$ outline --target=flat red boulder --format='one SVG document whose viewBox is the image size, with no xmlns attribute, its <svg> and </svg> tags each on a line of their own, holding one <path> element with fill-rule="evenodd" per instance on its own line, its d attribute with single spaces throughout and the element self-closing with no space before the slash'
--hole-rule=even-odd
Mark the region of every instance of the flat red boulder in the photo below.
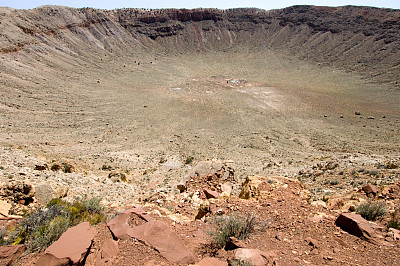
<svg viewBox="0 0 400 266">
<path fill-rule="evenodd" d="M 189 264 L 194 262 L 194 258 L 190 252 L 177 235 L 165 222 L 153 220 L 139 207 L 137 207 L 123 212 L 106 224 L 116 239 L 124 239 L 135 238 L 156 250 L 171 263 L 184 264 Z M 128 221 L 133 213 L 139 216 L 140 220 L 144 224 L 129 226 Z"/>
<path fill-rule="evenodd" d="M 190 252 L 176 234 L 165 222 L 152 220 L 144 224 L 137 226 L 132 227 L 128 230 L 128 234 L 133 237 L 141 241 L 157 250 L 157 251 L 171 263 L 184 264 L 189 264 L 194 262 L 194 258 Z"/>
<path fill-rule="evenodd" d="M 128 223 L 128 221 L 133 213 L 139 217 L 139 218 L 145 222 L 147 222 L 151 220 L 150 216 L 140 207 L 137 207 L 124 211 L 107 223 L 107 225 L 115 238 L 124 240 L 132 238 L 131 237 L 128 233 L 128 231 L 130 227 Z"/>
<path fill-rule="evenodd" d="M 22 254 L 26 249 L 27 248 L 23 245 L 7 245 L 5 246 L 0 246 L 0 265 L 13 265 L 13 264 Z"/>
<path fill-rule="evenodd" d="M 81 265 L 88 253 L 92 244 L 94 238 L 96 234 L 96 230 L 87 222 L 85 222 L 73 227 L 69 228 L 60 238 L 49 247 L 45 250 L 44 254 L 39 259 L 36 265 L 41 266 L 51 266 L 74 265 Z"/>
</svg>

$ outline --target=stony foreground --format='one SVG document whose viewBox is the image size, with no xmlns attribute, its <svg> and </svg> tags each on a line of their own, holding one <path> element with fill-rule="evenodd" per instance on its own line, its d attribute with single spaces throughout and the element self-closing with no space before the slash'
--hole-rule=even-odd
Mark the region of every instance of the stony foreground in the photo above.
<svg viewBox="0 0 400 266">
<path fill-rule="evenodd" d="M 223 169 L 216 170 L 209 169 L 210 173 L 204 176 L 194 175 L 185 183 L 178 186 L 181 193 L 172 196 L 161 192 L 141 206 L 134 206 L 118 213 L 106 223 L 93 227 L 86 223 L 70 228 L 62 237 L 42 253 L 25 255 L 18 259 L 23 251 L 23 246 L 10 248 L 1 247 L 6 257 L 2 259 L 3 263 L 15 260 L 17 265 L 115 265 L 227 265 L 239 260 L 245 260 L 254 265 L 320 265 L 324 264 L 339 265 L 397 265 L 400 261 L 400 232 L 394 229 L 386 230 L 384 219 L 376 223 L 368 222 L 359 215 L 350 212 L 354 207 L 367 199 L 377 197 L 386 198 L 387 202 L 399 204 L 400 186 L 395 185 L 385 190 L 369 185 L 347 197 L 333 198 L 326 201 L 310 201 L 310 194 L 300 182 L 277 176 L 273 177 L 249 176 L 241 187 L 240 197 L 231 194 L 231 189 L 226 184 L 231 182 Z M 231 213 L 256 216 L 258 220 L 254 233 L 247 239 L 241 241 L 233 237 L 223 248 L 216 248 L 207 232 L 213 229 L 212 217 L 227 215 Z"/>
</svg>

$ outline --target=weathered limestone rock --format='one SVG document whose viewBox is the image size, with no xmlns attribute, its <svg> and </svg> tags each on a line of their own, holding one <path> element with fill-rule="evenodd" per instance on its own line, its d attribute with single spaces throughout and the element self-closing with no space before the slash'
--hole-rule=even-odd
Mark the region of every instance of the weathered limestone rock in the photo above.
<svg viewBox="0 0 400 266">
<path fill-rule="evenodd" d="M 50 185 L 50 184 L 46 182 L 42 182 L 35 186 L 35 197 L 38 201 L 38 202 L 44 206 L 48 204 L 50 200 L 54 199 L 55 198 L 61 198 L 66 196 L 68 192 L 68 187 L 65 186 L 60 184 L 56 185 Z"/>
</svg>

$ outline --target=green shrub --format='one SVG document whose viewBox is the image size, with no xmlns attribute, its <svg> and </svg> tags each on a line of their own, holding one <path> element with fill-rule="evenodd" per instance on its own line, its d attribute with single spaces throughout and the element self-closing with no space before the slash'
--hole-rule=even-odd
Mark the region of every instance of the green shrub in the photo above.
<svg viewBox="0 0 400 266">
<path fill-rule="evenodd" d="M 44 239 L 53 239 L 57 240 L 59 237 L 68 227 L 63 224 L 61 229 L 56 231 L 55 228 L 58 224 L 56 224 L 55 219 L 59 217 L 67 221 L 69 217 L 68 213 L 62 206 L 54 205 L 47 209 L 39 209 L 29 214 L 23 219 L 9 232 L 9 236 L 7 238 L 6 244 L 11 244 L 15 245 L 20 244 L 26 244 L 29 251 L 39 251 L 44 249 L 48 246 L 45 245 L 41 246 L 37 246 L 37 240 L 41 243 L 44 242 L 43 238 Z M 47 230 L 50 228 L 50 222 L 51 224 L 51 232 Z M 39 240 L 42 236 L 43 239 Z M 59 231 L 63 230 L 62 232 Z"/>
<path fill-rule="evenodd" d="M 218 216 L 214 218 L 212 222 L 214 225 L 215 229 L 208 234 L 212 237 L 214 244 L 218 247 L 222 247 L 228 242 L 230 237 L 235 237 L 239 239 L 244 239 L 248 237 L 254 230 L 256 225 L 256 217 L 251 215 L 247 215 L 246 217 L 242 217 L 234 214 L 227 216 Z"/>
<path fill-rule="evenodd" d="M 28 246 L 29 250 L 34 251 L 39 251 L 49 246 L 54 242 L 59 239 L 62 234 L 67 230 L 70 224 L 68 217 L 61 216 L 57 216 L 45 225 L 42 225 L 38 230 L 34 232 L 31 241 L 28 242 Z"/>
<path fill-rule="evenodd" d="M 374 202 L 368 201 L 361 204 L 357 207 L 356 212 L 362 216 L 364 218 L 371 221 L 374 221 L 386 214 L 386 206 L 384 202 Z"/>
<path fill-rule="evenodd" d="M 93 225 L 105 221 L 106 217 L 103 212 L 104 208 L 101 206 L 99 198 L 88 199 L 86 196 L 75 200 L 72 204 L 58 198 L 50 201 L 46 208 L 41 208 L 30 213 L 13 228 L 7 232 L 5 237 L 2 237 L 4 244 L 25 244 L 30 252 L 39 252 L 45 249 L 60 237 L 69 227 L 74 226 L 82 222 L 87 221 Z"/>
</svg>

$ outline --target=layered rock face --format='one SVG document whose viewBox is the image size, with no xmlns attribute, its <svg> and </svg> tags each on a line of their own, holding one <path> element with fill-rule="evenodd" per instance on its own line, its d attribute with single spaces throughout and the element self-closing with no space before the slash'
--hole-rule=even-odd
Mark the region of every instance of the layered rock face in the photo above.
<svg viewBox="0 0 400 266">
<path fill-rule="evenodd" d="M 227 51 L 236 47 L 244 47 L 259 50 L 271 48 L 278 49 L 305 59 L 346 69 L 360 72 L 372 80 L 398 85 L 400 69 L 400 42 L 397 37 L 400 32 L 400 10 L 348 6 L 335 8 L 306 6 L 296 6 L 280 10 L 238 9 L 225 10 L 207 9 L 183 10 L 150 10 L 134 9 L 100 10 L 89 8 L 77 9 L 53 6 L 45 6 L 30 10 L 16 10 L 5 8 L 0 9 L 0 51 L 5 54 L 22 50 L 49 53 L 52 49 L 74 56 L 87 56 L 96 51 L 107 51 L 121 56 L 140 51 L 151 53 L 157 52 L 180 53 L 199 52 L 212 50 Z"/>
</svg>

